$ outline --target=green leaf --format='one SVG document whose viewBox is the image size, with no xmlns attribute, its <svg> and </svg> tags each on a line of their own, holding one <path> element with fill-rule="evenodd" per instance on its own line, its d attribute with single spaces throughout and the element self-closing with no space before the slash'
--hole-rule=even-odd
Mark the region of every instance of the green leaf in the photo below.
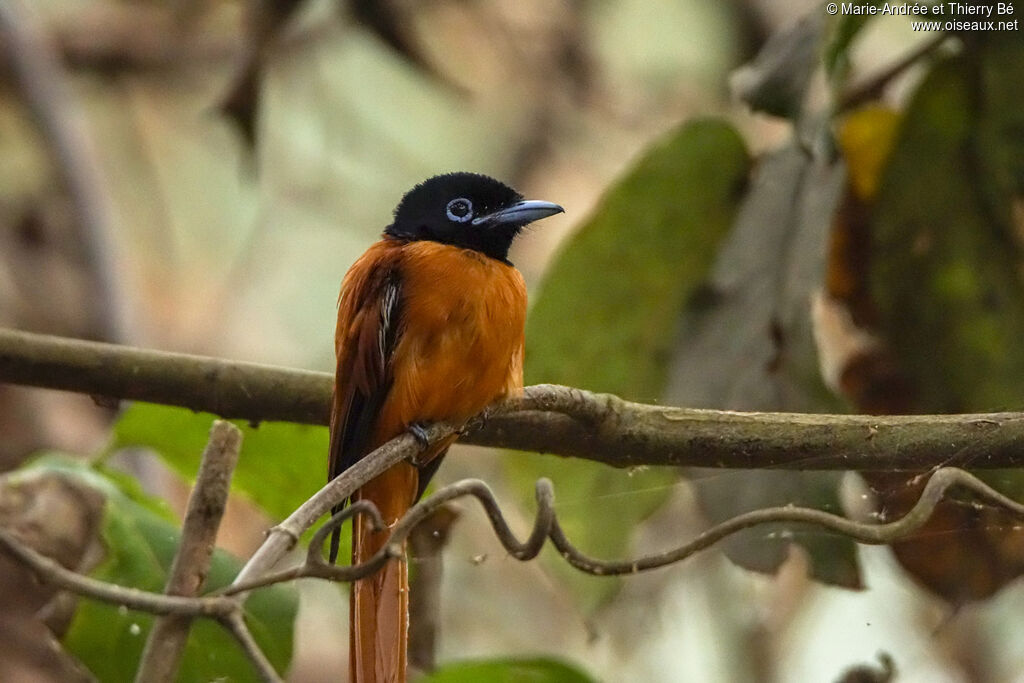
<svg viewBox="0 0 1024 683">
<path fill-rule="evenodd" d="M 483 681 L 490 683 L 594 683 L 595 680 L 580 670 L 556 659 L 544 658 L 503 658 L 499 659 L 457 662 L 444 665 L 430 675 L 420 679 L 421 683 L 477 683 Z"/>
<path fill-rule="evenodd" d="M 126 491 L 121 487 L 123 477 L 111 477 L 100 469 L 66 458 L 52 456 L 34 461 L 24 472 L 56 472 L 101 492 L 106 499 L 101 535 L 106 557 L 89 574 L 95 578 L 121 585 L 162 593 L 180 535 L 178 527 L 156 511 L 164 507 L 153 500 L 144 501 L 136 487 Z M 86 599 L 81 599 L 63 641 L 66 648 L 79 659 L 100 681 L 132 681 L 153 616 Z M 182 662 L 179 680 L 188 681 L 223 679 L 235 681 L 259 680 L 256 673 L 232 637 L 217 624 L 202 618 L 194 623 Z M 277 669 L 285 672 L 291 659 L 293 627 L 298 605 L 297 593 L 292 586 L 276 586 L 255 592 L 246 604 L 246 619 L 257 641 Z M 216 550 L 204 592 L 229 584 L 241 567 L 239 560 Z"/>
<path fill-rule="evenodd" d="M 276 520 L 284 519 L 326 483 L 326 461 L 329 438 L 328 430 L 323 427 L 282 422 L 262 422 L 257 427 L 241 421 L 234 421 L 244 435 L 241 454 L 232 481 L 232 492 L 242 494 Z M 111 449 L 142 447 L 152 450 L 172 469 L 189 481 L 194 480 L 214 416 L 208 413 L 198 413 L 185 408 L 144 403 L 135 403 L 122 413 L 114 427 L 114 438 Z M 339 557 L 348 557 L 350 534 L 342 532 Z M 308 539 L 315 530 L 310 530 L 303 538 Z"/>
<path fill-rule="evenodd" d="M 326 483 L 326 460 L 329 436 L 326 428 L 282 422 L 265 422 L 256 427 L 236 421 L 244 436 L 241 455 L 232 482 L 233 490 L 240 491 L 275 519 L 283 519 Z M 194 480 L 214 416 L 182 408 L 135 402 L 120 417 L 115 425 L 113 448 L 144 447 L 154 450 L 170 467 L 189 480 Z"/>
<path fill-rule="evenodd" d="M 664 386 L 667 361 L 685 303 L 700 285 L 720 241 L 730 223 L 751 162 L 743 142 L 732 126 L 718 120 L 698 120 L 683 126 L 652 146 L 627 175 L 609 190 L 592 217 L 570 239 L 549 270 L 527 321 L 527 382 L 552 382 L 584 387 L 642 401 L 659 400 Z M 506 459 L 508 474 L 526 509 L 532 509 L 533 482 L 545 476 L 555 481 L 560 519 L 570 538 L 586 552 L 603 557 L 622 557 L 632 530 L 664 501 L 677 474 L 663 469 L 624 471 L 582 462 L 525 454 Z M 586 606 L 594 606 L 616 589 L 616 580 L 582 576 L 552 554 L 547 560 L 577 591 Z"/>
</svg>

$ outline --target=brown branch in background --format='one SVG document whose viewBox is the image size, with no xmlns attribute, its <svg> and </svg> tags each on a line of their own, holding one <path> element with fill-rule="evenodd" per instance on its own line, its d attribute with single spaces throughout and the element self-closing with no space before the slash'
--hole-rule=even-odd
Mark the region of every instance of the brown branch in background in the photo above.
<svg viewBox="0 0 1024 683">
<path fill-rule="evenodd" d="M 239 456 L 242 438 L 242 432 L 229 422 L 217 420 L 213 424 L 209 440 L 203 453 L 195 484 L 190 496 L 183 523 L 181 539 L 168 579 L 164 594 L 191 597 L 197 595 L 208 573 L 217 535 L 228 497 L 231 478 Z M 174 682 L 193 620 L 186 616 L 164 616 L 156 621 L 148 636 L 136 676 L 137 683 Z"/>
<path fill-rule="evenodd" d="M 72 92 L 57 51 L 31 5 L 23 0 L 4 0 L 0 5 L 0 46 L 12 68 L 25 99 L 50 150 L 55 166 L 70 196 L 78 223 L 81 250 L 94 280 L 95 294 L 88 299 L 95 305 L 90 317 L 98 326 L 97 334 L 103 338 L 117 340 L 125 339 L 125 316 L 127 312 L 119 287 L 111 232 L 116 222 L 114 202 L 108 190 L 109 184 L 103 174 L 97 149 L 91 136 L 82 110 Z"/>
<path fill-rule="evenodd" d="M 878 98 L 891 81 L 923 58 L 930 54 L 949 39 L 949 35 L 943 32 L 930 39 L 925 41 L 902 58 L 880 72 L 851 87 L 840 97 L 836 107 L 836 112 L 844 112 Z"/>
<path fill-rule="evenodd" d="M 441 596 L 441 587 L 443 576 L 443 550 L 447 545 L 453 526 L 460 516 L 460 511 L 452 504 L 446 504 L 436 510 L 413 530 L 409 540 L 410 562 L 413 566 L 409 590 L 409 664 L 422 672 L 432 672 L 436 667 L 436 652 L 440 626 Z"/>
<path fill-rule="evenodd" d="M 810 470 L 861 470 L 920 471 L 947 465 L 961 465 L 979 469 L 1024 467 L 1024 412 L 950 415 L 882 416 L 736 412 L 634 404 L 613 396 L 553 385 L 528 386 L 521 397 L 494 406 L 467 428 L 460 442 L 577 457 L 619 467 L 653 465 Z M 278 420 L 326 425 L 333 380 L 331 374 L 295 370 L 195 356 L 154 351 L 0 329 L 0 381 L 87 393 L 92 395 L 176 405 L 252 422 Z"/>
<path fill-rule="evenodd" d="M 211 12 L 210 3 L 190 3 L 193 7 L 143 3 L 95 3 L 54 23 L 53 34 L 65 62 L 71 69 L 89 69 L 108 73 L 168 70 L 173 71 L 229 60 L 240 52 L 241 46 L 237 29 L 226 22 L 198 26 L 204 12 Z"/>
</svg>

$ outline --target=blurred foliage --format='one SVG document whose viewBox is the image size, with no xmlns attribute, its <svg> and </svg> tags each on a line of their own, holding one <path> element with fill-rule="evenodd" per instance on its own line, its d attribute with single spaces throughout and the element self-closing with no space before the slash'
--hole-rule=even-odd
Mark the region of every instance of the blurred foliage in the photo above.
<svg viewBox="0 0 1024 683">
<path fill-rule="evenodd" d="M 856 37 L 872 18 L 870 14 L 844 13 L 838 15 L 833 24 L 829 39 L 826 44 L 823 55 L 823 61 L 825 69 L 833 83 L 843 83 L 848 73 L 849 67 L 850 47 Z M 860 0 L 852 4 L 867 6 L 880 6 L 884 4 L 884 0 Z"/>
<path fill-rule="evenodd" d="M 746 183 L 750 161 L 743 141 L 731 126 L 718 120 L 699 120 L 687 124 L 652 146 L 625 176 L 606 192 L 600 204 L 563 248 L 550 267 L 533 304 L 527 326 L 527 383 L 546 382 L 574 383 L 594 391 L 612 392 L 631 400 L 656 401 L 660 396 L 679 314 L 706 275 L 708 265 L 733 218 L 737 203 Z"/>
<path fill-rule="evenodd" d="M 36 471 L 55 472 L 98 490 L 107 498 L 101 534 L 105 557 L 88 575 L 114 584 L 162 593 L 180 536 L 178 525 L 167 518 L 166 505 L 145 495 L 122 475 L 117 475 L 64 456 L 55 455 L 37 459 L 23 469 L 26 473 Z M 62 643 L 101 681 L 132 680 L 154 617 L 97 601 L 81 599 Z M 193 625 L 184 654 L 178 679 L 184 682 L 228 678 L 235 681 L 259 680 L 256 671 L 230 634 L 210 619 L 197 619 Z M 246 620 L 261 647 L 279 671 L 287 670 L 292 654 L 293 625 L 298 608 L 298 595 L 294 586 L 282 585 L 256 591 L 246 603 Z M 222 551 L 215 551 L 204 592 L 228 585 L 241 567 L 240 562 Z"/>
<path fill-rule="evenodd" d="M 965 412 L 1021 409 L 1024 354 L 1018 343 L 1024 333 L 1024 245 L 1020 207 L 1024 193 L 1024 93 L 1014 85 L 1024 78 L 1024 44 L 997 32 L 990 36 L 968 36 L 963 51 L 936 64 L 921 83 L 901 120 L 883 112 L 857 112 L 841 128 L 840 138 L 851 165 L 852 188 L 869 208 L 871 249 L 862 274 L 879 328 L 912 392 L 894 405 L 903 412 Z M 986 598 L 1024 573 L 1023 533 L 1011 514 L 967 500 L 945 501 L 920 532 L 892 546 L 903 567 L 935 593 L 956 604 Z M 865 474 L 884 510 L 893 515 L 901 514 L 917 500 L 921 482 L 886 473 Z M 985 481 L 1018 500 L 1024 491 L 1024 474 L 1021 470 L 980 472 Z"/>
<path fill-rule="evenodd" d="M 756 173 L 729 235 L 720 248 L 704 292 L 684 316 L 665 400 L 678 405 L 746 410 L 830 411 L 840 406 L 828 393 L 820 377 L 810 315 L 810 297 L 822 284 L 828 230 L 844 178 L 842 167 L 825 156 L 806 152 L 795 138 L 782 148 L 761 158 Z M 839 512 L 838 486 L 841 472 L 697 471 L 696 490 L 702 510 L 713 524 L 758 508 L 795 504 Z M 787 557 L 790 543 L 796 542 L 809 552 L 811 576 L 826 582 L 854 588 L 861 585 L 854 542 L 839 535 L 792 531 L 789 525 L 770 525 L 737 533 L 721 543 L 727 555 L 743 567 L 773 573 Z"/>
<path fill-rule="evenodd" d="M 870 276 L 873 297 L 880 311 L 882 328 L 919 393 L 917 409 L 927 413 L 1021 409 L 1024 405 L 1020 389 L 1024 379 L 1024 270 L 1024 239 L 1021 232 L 1020 204 L 1024 195 L 1024 89 L 1024 43 L 1016 36 L 994 33 L 990 40 L 967 44 L 964 52 L 937 65 L 919 87 L 906 112 L 880 186 L 873 218 L 873 255 Z"/>
<path fill-rule="evenodd" d="M 666 366 L 680 311 L 706 275 L 708 265 L 732 219 L 738 196 L 745 186 L 750 160 L 742 139 L 730 125 L 716 120 L 697 120 L 682 127 L 651 147 L 626 175 L 607 192 L 591 218 L 580 227 L 551 265 L 527 322 L 526 383 L 549 382 L 578 386 L 643 401 L 657 400 L 663 391 Z M 551 478 L 559 495 L 558 516 L 570 539 L 586 552 L 604 558 L 623 557 L 636 526 L 666 499 L 677 474 L 661 469 L 617 470 L 572 460 L 524 454 L 509 459 L 505 470 L 529 509 L 534 481 L 541 476 Z M 618 583 L 612 579 L 586 577 L 549 556 L 590 608 L 609 596 Z"/>
<path fill-rule="evenodd" d="M 730 84 L 735 94 L 753 110 L 763 112 L 774 116 L 797 119 L 801 113 L 809 84 L 818 67 L 817 55 L 825 32 L 826 23 L 823 14 L 811 13 L 788 29 L 772 35 L 753 60 L 734 71 L 730 77 Z"/>
<path fill-rule="evenodd" d="M 515 659 L 507 659 L 455 662 L 444 665 L 434 672 L 420 679 L 424 683 L 477 683 L 484 680 L 490 683 L 594 683 L 593 679 L 578 669 L 558 660 L 549 658 Z"/>
</svg>

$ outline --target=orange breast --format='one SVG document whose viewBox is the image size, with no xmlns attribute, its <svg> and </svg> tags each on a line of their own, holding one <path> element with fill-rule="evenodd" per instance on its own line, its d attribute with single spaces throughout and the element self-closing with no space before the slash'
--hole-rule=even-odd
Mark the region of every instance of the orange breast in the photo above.
<svg viewBox="0 0 1024 683">
<path fill-rule="evenodd" d="M 449 421 L 458 423 L 467 420 L 492 402 L 522 387 L 523 338 L 526 312 L 526 289 L 521 274 L 512 266 L 462 248 L 426 241 L 404 245 L 401 258 L 402 326 L 392 360 L 394 382 L 377 421 L 376 436 L 381 443 L 401 432 L 412 422 Z"/>
</svg>

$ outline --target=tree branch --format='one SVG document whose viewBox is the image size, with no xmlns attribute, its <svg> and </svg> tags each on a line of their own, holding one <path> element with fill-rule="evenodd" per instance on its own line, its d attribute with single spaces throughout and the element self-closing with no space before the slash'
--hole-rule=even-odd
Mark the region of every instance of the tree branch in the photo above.
<svg viewBox="0 0 1024 683">
<path fill-rule="evenodd" d="M 288 369 L 177 353 L 172 353 L 37 334 L 0 328 L 0 381 L 83 393 L 98 397 L 144 401 L 185 407 L 197 411 L 209 412 L 228 419 L 241 418 L 251 421 L 278 420 L 312 424 L 327 424 L 333 379 L 327 374 Z"/>
<path fill-rule="evenodd" d="M 8 531 L 0 529 L 0 552 L 16 560 L 33 572 L 43 582 L 71 592 L 107 603 L 158 615 L 176 615 L 196 617 L 204 616 L 217 617 L 237 609 L 237 604 L 232 600 L 215 597 L 202 599 L 163 595 L 137 589 L 120 586 L 91 578 L 65 568 L 58 563 L 26 546 Z"/>
<path fill-rule="evenodd" d="M 982 499 L 1003 507 L 1024 519 L 1024 505 L 1001 494 L 964 470 L 949 467 L 939 469 L 931 475 L 918 501 L 902 518 L 888 523 L 862 523 L 816 509 L 791 506 L 767 508 L 739 515 L 714 526 L 687 543 L 667 551 L 629 560 L 604 560 L 591 557 L 574 546 L 561 529 L 554 506 L 554 488 L 548 479 L 539 479 L 536 486 L 537 510 L 532 531 L 525 541 L 520 541 L 511 529 L 495 497 L 485 482 L 474 479 L 463 480 L 444 487 L 411 508 L 395 526 L 387 544 L 368 562 L 352 566 L 333 566 L 323 560 L 323 546 L 331 531 L 347 519 L 357 514 L 369 514 L 381 526 L 379 514 L 366 500 L 344 510 L 319 529 L 311 542 L 304 563 L 286 570 L 260 575 L 251 569 L 249 581 L 238 581 L 216 595 L 241 595 L 256 588 L 301 578 L 323 578 L 338 581 L 353 581 L 374 573 L 390 559 L 401 556 L 402 545 L 418 525 L 453 500 L 468 496 L 476 498 L 483 508 L 499 541 L 511 556 L 521 561 L 534 560 L 548 538 L 563 558 L 576 569 L 597 576 L 632 574 L 659 568 L 682 561 L 735 533 L 756 526 L 775 523 L 806 524 L 830 530 L 865 544 L 888 544 L 917 530 L 929 519 L 949 488 L 959 486 L 972 491 Z M 382 457 L 380 449 L 368 458 Z"/>
<path fill-rule="evenodd" d="M 636 404 L 612 396 L 552 385 L 528 387 L 522 396 L 499 404 L 468 426 L 460 441 L 465 443 L 551 453 L 597 461 L 617 467 L 653 465 L 788 469 L 920 471 L 947 465 L 987 468 L 1024 467 L 1024 413 L 906 416 L 875 416 L 732 412 Z M 176 405 L 247 421 L 278 420 L 326 425 L 333 382 L 332 375 L 203 357 L 139 349 L 0 329 L 0 381 L 87 393 L 92 395 Z"/>
<path fill-rule="evenodd" d="M 934 51 L 951 37 L 948 33 L 943 32 L 925 41 L 898 60 L 878 73 L 851 87 L 844 93 L 840 97 L 836 107 L 836 112 L 845 112 L 861 105 L 868 101 L 878 98 L 884 89 L 894 79 L 920 60 Z"/>
<path fill-rule="evenodd" d="M 514 535 L 489 487 L 480 480 L 464 480 L 443 488 L 411 509 L 395 526 L 388 542 L 371 560 L 356 566 L 339 567 L 328 564 L 323 558 L 323 545 L 333 529 L 355 514 L 369 514 L 377 528 L 384 528 L 378 512 L 371 504 L 361 500 L 332 518 L 316 532 L 302 565 L 274 573 L 268 572 L 297 538 L 325 512 L 355 489 L 400 460 L 414 457 L 422 447 L 413 435 L 404 434 L 374 451 L 325 487 L 276 528 L 229 588 L 201 598 L 158 595 L 102 582 L 72 572 L 21 544 L 7 532 L 0 530 L 0 551 L 23 562 L 45 581 L 81 595 L 157 614 L 207 616 L 217 619 L 236 638 L 265 681 L 281 680 L 243 622 L 241 602 L 248 592 L 258 587 L 305 577 L 317 577 L 340 581 L 353 581 L 378 571 L 387 561 L 402 554 L 402 545 L 419 524 L 453 499 L 469 495 L 480 501 L 500 542 L 512 556 L 524 562 L 536 558 L 547 538 L 573 567 L 594 575 L 629 574 L 661 567 L 686 559 L 736 532 L 762 524 L 783 522 L 810 524 L 829 529 L 863 543 L 886 544 L 918 529 L 931 515 L 948 488 L 958 484 L 1024 518 L 1024 506 L 995 491 L 966 471 L 946 467 L 933 473 L 916 505 L 900 520 L 883 524 L 861 523 L 818 510 L 793 507 L 772 508 L 747 513 L 717 525 L 676 549 L 631 560 L 600 560 L 582 553 L 567 539 L 556 517 L 553 486 L 545 478 L 537 482 L 537 512 L 532 531 L 524 542 Z M 451 427 L 434 424 L 427 429 L 427 443 L 435 443 L 451 434 Z"/>
<path fill-rule="evenodd" d="M 278 674 L 256 641 L 245 622 L 241 612 L 236 610 L 220 618 L 221 624 L 232 634 L 256 669 L 264 683 L 282 683 L 283 679 Z"/>
<path fill-rule="evenodd" d="M 347 499 L 361 486 L 394 465 L 415 455 L 422 448 L 416 437 L 406 433 L 392 440 L 361 459 L 317 492 L 281 523 L 270 530 L 267 539 L 241 570 L 232 585 L 229 594 L 241 593 L 266 584 L 265 576 L 296 543 L 303 533 L 334 506 Z M 317 569 L 326 578 L 337 580 L 351 580 L 344 572 L 350 567 L 336 567 L 323 562 L 322 555 Z M 426 436 L 429 443 L 436 443 L 450 435 L 454 430 L 448 425 L 434 424 L 427 427 Z M 343 519 L 359 512 L 367 512 L 365 506 L 348 506 L 341 516 L 332 521 L 333 526 L 339 525 Z M 318 536 L 311 545 L 319 550 L 323 540 Z M 383 528 L 383 524 L 377 515 L 376 528 Z M 319 532 L 325 536 L 330 530 Z M 388 559 L 382 557 L 381 564 Z"/>
<path fill-rule="evenodd" d="M 191 493 L 183 523 L 181 540 L 169 573 L 165 594 L 190 597 L 197 595 L 208 573 L 218 531 L 227 502 L 232 474 L 237 463 L 242 439 L 242 432 L 229 422 L 217 420 L 213 425 L 208 443 L 203 453 L 195 484 Z M 156 620 L 147 638 L 135 680 L 139 683 L 174 681 L 188 637 L 192 621 L 191 617 L 167 615 Z"/>
</svg>

